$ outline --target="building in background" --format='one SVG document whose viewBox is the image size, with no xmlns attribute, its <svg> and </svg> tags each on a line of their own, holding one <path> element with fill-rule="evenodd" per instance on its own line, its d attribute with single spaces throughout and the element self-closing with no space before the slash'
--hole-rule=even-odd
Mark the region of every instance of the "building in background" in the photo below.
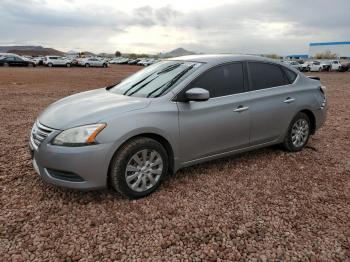
<svg viewBox="0 0 350 262">
<path fill-rule="evenodd" d="M 292 55 L 288 55 L 284 58 L 286 59 L 293 60 L 304 60 L 308 58 L 309 57 L 308 54 L 294 54 Z"/>
<path fill-rule="evenodd" d="M 313 57 L 317 55 L 317 54 L 324 53 L 328 51 L 337 55 L 337 57 L 342 58 L 350 58 L 350 41 L 346 42 L 326 42 L 310 43 L 309 46 L 309 57 Z"/>
</svg>

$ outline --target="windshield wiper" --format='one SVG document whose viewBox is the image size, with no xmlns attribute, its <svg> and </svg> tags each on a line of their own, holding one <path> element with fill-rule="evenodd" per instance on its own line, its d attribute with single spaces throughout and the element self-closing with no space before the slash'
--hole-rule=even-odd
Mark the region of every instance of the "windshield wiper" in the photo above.
<svg viewBox="0 0 350 262">
<path fill-rule="evenodd" d="M 152 75 L 149 75 L 146 77 L 142 79 L 141 80 L 134 84 L 128 89 L 123 93 L 123 95 L 127 95 L 127 93 L 133 89 L 135 87 L 147 79 L 154 74 L 150 74 Z"/>
<path fill-rule="evenodd" d="M 196 65 L 194 64 L 192 64 L 192 65 L 188 67 L 175 76 L 172 80 L 167 83 L 163 89 L 162 88 L 164 85 L 161 86 L 150 93 L 147 97 L 149 97 L 153 94 L 159 90 L 161 90 L 161 92 L 155 96 L 153 97 L 158 97 L 160 96 L 176 83 L 179 79 L 189 71 Z"/>
<path fill-rule="evenodd" d="M 138 88 L 134 91 L 129 94 L 129 96 L 131 96 L 138 92 L 139 91 L 144 87 L 154 80 L 158 78 L 160 76 L 157 76 L 153 78 L 149 81 L 145 83 Z"/>
<path fill-rule="evenodd" d="M 157 73 L 158 75 L 164 73 L 168 72 L 180 66 L 182 63 L 176 63 L 178 64 L 174 64 L 167 67 Z"/>
<path fill-rule="evenodd" d="M 134 88 L 146 80 L 151 76 L 155 74 L 153 74 L 149 75 L 136 83 L 133 85 L 122 94 L 130 96 L 136 93 L 143 87 L 147 84 L 149 83 L 158 77 L 160 74 L 168 72 L 180 66 L 183 63 L 178 63 L 169 66 L 160 71 L 161 72 L 155 73 L 158 75 L 150 81 L 143 85 L 139 88 L 134 91 L 132 91 Z M 127 93 L 131 92 L 130 93 L 130 94 Z"/>
</svg>

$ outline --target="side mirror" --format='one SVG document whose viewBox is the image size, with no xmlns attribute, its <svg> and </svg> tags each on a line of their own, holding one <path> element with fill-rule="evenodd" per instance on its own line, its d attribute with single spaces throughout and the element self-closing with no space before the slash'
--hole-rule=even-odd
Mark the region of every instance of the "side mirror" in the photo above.
<svg viewBox="0 0 350 262">
<path fill-rule="evenodd" d="M 187 101 L 207 101 L 210 97 L 209 91 L 205 89 L 201 88 L 191 88 L 185 92 L 185 97 Z"/>
</svg>

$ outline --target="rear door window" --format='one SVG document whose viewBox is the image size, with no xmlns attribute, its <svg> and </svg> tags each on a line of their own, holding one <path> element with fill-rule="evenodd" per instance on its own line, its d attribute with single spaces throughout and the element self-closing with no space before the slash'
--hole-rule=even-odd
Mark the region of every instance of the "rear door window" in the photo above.
<svg viewBox="0 0 350 262">
<path fill-rule="evenodd" d="M 282 67 L 288 80 L 289 84 L 292 84 L 295 80 L 297 76 L 297 74 L 291 70 L 288 69 L 284 67 Z"/>
<path fill-rule="evenodd" d="M 258 62 L 248 62 L 249 71 L 250 73 L 251 85 L 251 89 L 253 90 L 257 90 L 275 87 L 284 85 L 289 84 L 285 76 L 284 75 L 282 70 L 279 65 L 272 64 L 268 63 Z"/>
</svg>

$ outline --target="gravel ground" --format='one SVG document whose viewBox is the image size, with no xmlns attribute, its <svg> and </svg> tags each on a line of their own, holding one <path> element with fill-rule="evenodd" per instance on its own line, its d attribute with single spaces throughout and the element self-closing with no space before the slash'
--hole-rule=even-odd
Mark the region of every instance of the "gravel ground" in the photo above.
<svg viewBox="0 0 350 262">
<path fill-rule="evenodd" d="M 37 114 L 51 102 L 70 94 L 114 83 L 140 68 L 133 66 L 114 66 L 107 69 L 63 68 L 0 68 L 0 120 L 0 261 L 109 261 L 113 260 L 158 261 L 221 261 L 350 261 L 350 108 L 350 73 L 317 73 L 328 88 L 330 110 L 326 125 L 312 137 L 307 148 L 300 153 L 286 153 L 276 146 L 184 169 L 166 180 L 157 192 L 146 198 L 135 201 L 130 201 L 122 198 L 111 190 L 80 192 L 57 188 L 43 183 L 33 170 L 27 150 L 28 134 Z"/>
</svg>

